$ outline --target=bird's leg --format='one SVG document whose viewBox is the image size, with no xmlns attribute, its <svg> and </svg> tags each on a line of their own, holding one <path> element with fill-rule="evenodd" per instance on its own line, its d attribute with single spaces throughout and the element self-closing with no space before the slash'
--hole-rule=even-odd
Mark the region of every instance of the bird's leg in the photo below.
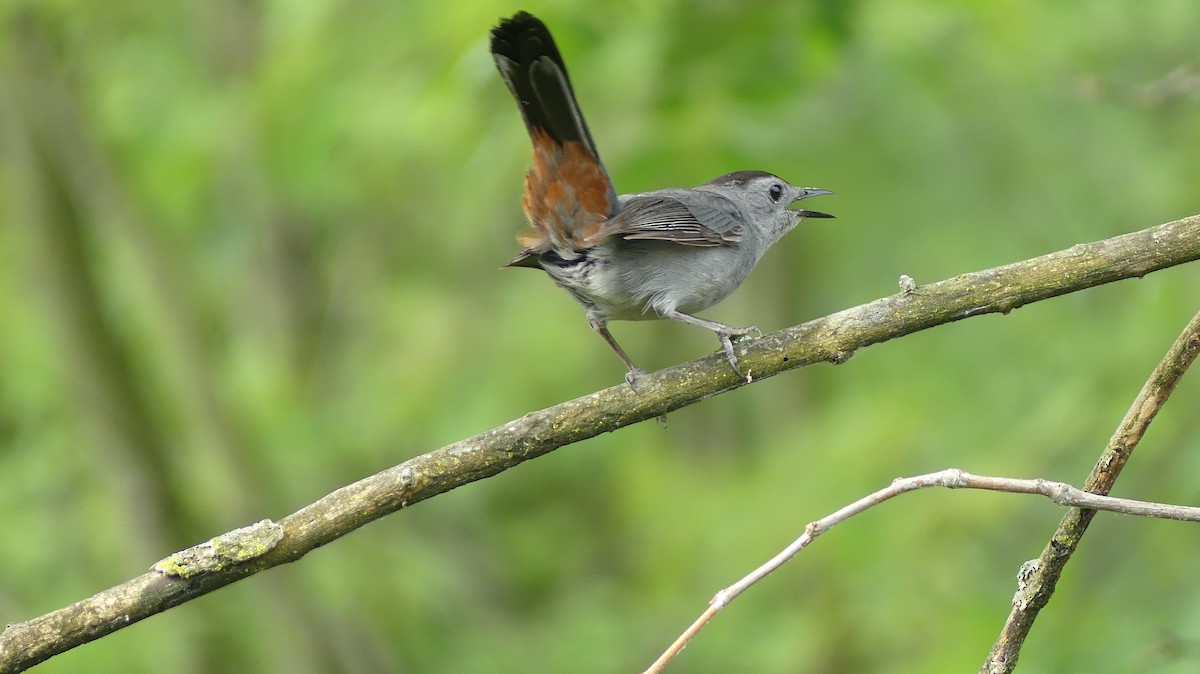
<svg viewBox="0 0 1200 674">
<path fill-rule="evenodd" d="M 637 381 L 647 373 L 636 367 L 606 327 L 607 319 L 598 312 L 589 309 L 587 316 L 589 324 L 608 344 L 620 358 L 627 367 L 628 371 L 625 376 L 625 381 L 636 394 L 637 391 Z"/>
<path fill-rule="evenodd" d="M 738 361 L 733 348 L 733 340 L 755 333 L 761 338 L 762 333 L 756 326 L 752 325 L 744 328 L 740 328 L 686 314 L 673 309 L 658 311 L 662 317 L 710 330 L 716 333 L 721 343 L 724 352 L 731 367 L 739 377 L 745 377 L 737 366 Z"/>
</svg>

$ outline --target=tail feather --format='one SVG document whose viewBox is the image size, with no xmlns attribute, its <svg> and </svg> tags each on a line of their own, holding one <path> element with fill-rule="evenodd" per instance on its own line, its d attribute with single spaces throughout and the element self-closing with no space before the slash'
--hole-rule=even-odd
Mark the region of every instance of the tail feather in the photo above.
<svg viewBox="0 0 1200 674">
<path fill-rule="evenodd" d="M 533 144 L 533 161 L 527 177 L 523 208 L 533 227 L 517 238 L 529 256 L 553 250 L 567 257 L 594 244 L 589 240 L 619 207 L 614 188 L 602 164 L 576 100 L 563 60 L 546 26 L 530 14 L 522 12 L 502 22 L 491 33 L 491 51 L 501 75 L 517 103 Z"/>
<path fill-rule="evenodd" d="M 526 125 L 531 130 L 540 129 L 560 144 L 572 141 L 583 143 L 591 155 L 598 158 L 593 141 L 578 107 L 564 62 L 549 31 L 543 22 L 526 12 L 521 12 L 509 19 L 503 20 L 491 33 L 491 51 L 502 76 L 517 102 Z"/>
</svg>

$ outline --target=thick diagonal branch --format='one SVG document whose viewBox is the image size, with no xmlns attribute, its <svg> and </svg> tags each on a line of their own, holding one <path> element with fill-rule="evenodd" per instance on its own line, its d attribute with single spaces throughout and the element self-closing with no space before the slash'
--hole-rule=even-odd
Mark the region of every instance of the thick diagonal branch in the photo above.
<svg viewBox="0 0 1200 674">
<path fill-rule="evenodd" d="M 1074 552 L 1097 510 L 1090 509 L 1072 508 L 1064 517 L 1039 557 L 1023 566 L 1028 570 L 1028 578 L 1024 578 L 999 636 L 981 669 L 981 674 L 1003 674 L 1014 670 L 1021 649 L 1040 610 L 1046 606 L 1067 563 Z M 1188 324 L 1149 377 L 1116 430 L 1084 484 L 1085 491 L 1102 495 L 1108 494 L 1120 473 L 1151 422 L 1194 360 L 1200 352 L 1200 312 Z"/>
<path fill-rule="evenodd" d="M 23 623 L 12 625 L 0 636 L 0 671 L 17 671 L 262 570 L 298 559 L 308 552 L 389 513 L 479 479 L 486 478 L 566 445 L 664 414 L 747 383 L 733 373 L 723 355 L 714 355 L 646 376 L 634 394 L 625 383 L 529 414 L 479 435 L 417 457 L 342 488 L 276 523 L 260 523 L 244 535 L 221 537 L 196 555 L 172 557 L 150 572 L 77 603 Z M 738 345 L 739 366 L 754 380 L 817 362 L 843 362 L 858 349 L 935 326 L 981 314 L 1009 311 L 1029 303 L 1132 277 L 1200 259 L 1200 215 L 996 268 L 963 275 L 887 297 Z M 192 559 L 205 560 L 194 569 Z"/>
</svg>

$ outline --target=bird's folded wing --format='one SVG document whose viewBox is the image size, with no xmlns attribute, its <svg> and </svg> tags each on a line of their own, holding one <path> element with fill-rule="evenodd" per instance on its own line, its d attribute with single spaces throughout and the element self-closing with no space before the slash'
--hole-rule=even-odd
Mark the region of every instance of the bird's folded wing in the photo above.
<svg viewBox="0 0 1200 674">
<path fill-rule="evenodd" d="M 620 211 L 605 223 L 596 234 L 589 238 L 594 242 L 613 236 L 619 236 L 627 240 L 659 240 L 694 246 L 718 246 L 738 243 L 742 237 L 742 228 L 738 221 L 736 206 L 727 200 L 715 195 L 688 195 L 685 202 L 679 198 L 652 193 L 635 196 L 625 201 Z"/>
</svg>

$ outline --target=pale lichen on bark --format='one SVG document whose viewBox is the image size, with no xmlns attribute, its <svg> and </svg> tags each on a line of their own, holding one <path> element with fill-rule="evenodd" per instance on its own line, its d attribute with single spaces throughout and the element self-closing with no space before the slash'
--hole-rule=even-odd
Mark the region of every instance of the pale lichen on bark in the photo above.
<svg viewBox="0 0 1200 674">
<path fill-rule="evenodd" d="M 273 520 L 265 519 L 257 523 L 225 533 L 200 544 L 175 553 L 154 564 L 151 569 L 168 576 L 189 579 L 202 574 L 220 571 L 231 565 L 238 564 L 263 556 L 271 550 L 284 538 L 284 528 Z"/>
</svg>

